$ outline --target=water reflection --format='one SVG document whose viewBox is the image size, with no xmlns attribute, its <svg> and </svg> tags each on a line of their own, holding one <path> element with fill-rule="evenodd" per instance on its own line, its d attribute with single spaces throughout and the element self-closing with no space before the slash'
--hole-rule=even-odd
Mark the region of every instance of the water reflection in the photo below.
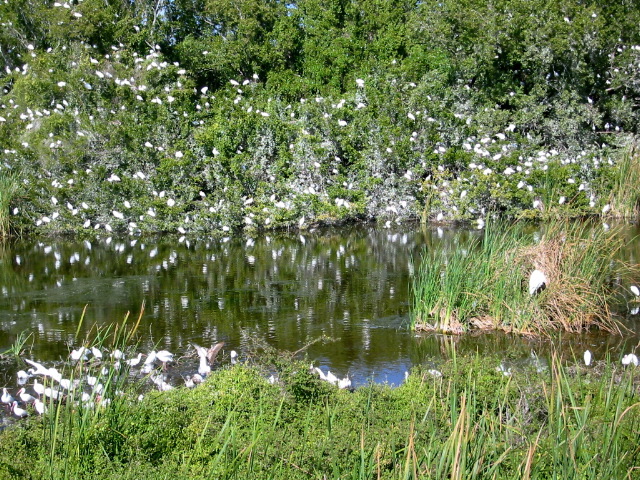
<svg viewBox="0 0 640 480">
<path fill-rule="evenodd" d="M 229 348 L 246 349 L 253 335 L 282 350 L 295 351 L 323 334 L 336 340 L 316 343 L 307 350 L 309 358 L 342 376 L 349 373 L 357 384 L 371 379 L 399 384 L 412 364 L 448 355 L 452 347 L 463 352 L 516 350 L 527 356 L 530 350 L 544 350 L 549 344 L 501 334 L 486 334 L 453 338 L 434 335 L 417 337 L 407 329 L 411 264 L 423 249 L 463 249 L 479 231 L 421 227 L 416 225 L 394 230 L 355 227 L 298 233 L 282 233 L 250 238 L 200 239 L 180 242 L 177 238 L 138 239 L 106 237 L 91 241 L 61 240 L 20 241 L 0 246 L 0 349 L 7 349 L 21 331 L 27 330 L 33 334 L 32 356 L 41 360 L 66 359 L 84 307 L 89 306 L 79 335 L 82 339 L 94 325 L 106 325 L 122 319 L 128 310 L 134 315 L 145 301 L 140 348 L 164 348 L 180 354 L 187 351 L 189 342 L 207 345 L 224 340 Z M 579 351 L 589 347 L 596 357 L 637 344 L 635 333 L 621 337 L 591 334 L 566 338 Z M 622 254 L 626 261 L 636 262 L 639 246 L 634 228 L 627 228 L 628 247 Z M 637 332 L 635 316 L 628 325 Z"/>
</svg>

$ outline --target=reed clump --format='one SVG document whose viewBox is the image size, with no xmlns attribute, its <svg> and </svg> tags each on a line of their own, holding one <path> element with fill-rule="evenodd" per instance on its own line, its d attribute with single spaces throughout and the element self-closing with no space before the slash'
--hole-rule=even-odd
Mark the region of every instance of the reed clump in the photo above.
<svg viewBox="0 0 640 480">
<path fill-rule="evenodd" d="M 412 283 L 413 297 L 412 323 L 415 330 L 430 330 L 448 333 L 461 333 L 475 328 L 504 330 L 527 334 L 547 334 L 555 330 L 578 332 L 594 327 L 611 332 L 620 332 L 620 326 L 611 308 L 619 295 L 620 286 L 633 277 L 634 268 L 615 259 L 624 241 L 613 229 L 608 231 L 585 222 L 557 222 L 548 225 L 542 233 L 527 234 L 521 225 L 507 226 L 499 224 L 488 224 L 483 238 L 475 240 L 466 248 L 450 252 L 425 253 Z M 548 280 L 542 290 L 532 295 L 529 291 L 529 277 L 534 270 L 543 271 Z"/>
<path fill-rule="evenodd" d="M 609 203 L 611 207 L 610 215 L 627 219 L 637 219 L 640 215 L 640 189 L 637 188 L 640 183 L 640 149 L 636 140 L 634 140 L 624 149 L 618 160 L 616 168 L 613 173 Z"/>
</svg>

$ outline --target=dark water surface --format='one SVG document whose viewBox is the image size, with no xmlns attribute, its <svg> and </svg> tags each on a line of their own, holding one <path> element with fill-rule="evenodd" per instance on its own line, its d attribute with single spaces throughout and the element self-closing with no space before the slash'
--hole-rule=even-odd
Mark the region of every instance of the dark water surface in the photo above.
<svg viewBox="0 0 640 480">
<path fill-rule="evenodd" d="M 349 374 L 357 385 L 370 380 L 401 384 L 405 371 L 418 362 L 433 361 L 455 352 L 498 352 L 528 358 L 531 351 L 542 352 L 549 350 L 551 342 L 495 333 L 454 337 L 435 335 L 416 335 L 408 329 L 410 304 L 409 286 L 412 258 L 417 259 L 422 249 L 463 249 L 471 236 L 480 234 L 475 230 L 443 229 L 410 225 L 386 229 L 362 226 L 293 233 L 278 233 L 245 238 L 183 240 L 170 236 L 143 239 L 107 237 L 90 241 L 63 239 L 23 240 L 0 245 L 0 352 L 10 347 L 23 330 L 32 334 L 27 343 L 28 355 L 41 361 L 59 361 L 67 358 L 71 347 L 78 347 L 95 324 L 105 326 L 122 320 L 128 311 L 135 317 L 146 303 L 140 330 L 140 350 L 167 349 L 179 356 L 190 352 L 189 342 L 206 345 L 225 340 L 225 352 L 235 348 L 243 359 L 254 337 L 282 350 L 296 351 L 323 334 L 334 341 L 318 342 L 305 350 L 309 360 L 342 376 Z M 608 353 L 614 358 L 638 345 L 638 316 L 629 316 L 627 323 L 631 331 L 620 337 L 605 334 L 565 335 L 554 342 L 558 347 L 575 351 L 578 356 L 588 347 L 599 359 Z M 636 264 L 640 250 L 636 227 L 624 227 L 627 247 L 621 256 Z M 75 335 L 85 304 L 87 312 L 77 341 Z M 13 372 L 3 372 L 8 383 Z"/>
</svg>

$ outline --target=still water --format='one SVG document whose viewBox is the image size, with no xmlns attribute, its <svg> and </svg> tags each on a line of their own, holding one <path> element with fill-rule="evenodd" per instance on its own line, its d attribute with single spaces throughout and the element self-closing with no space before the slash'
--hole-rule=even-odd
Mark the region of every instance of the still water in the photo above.
<svg viewBox="0 0 640 480">
<path fill-rule="evenodd" d="M 371 381 L 399 384 L 413 364 L 436 361 L 452 352 L 498 352 L 528 358 L 531 352 L 546 352 L 553 342 L 494 333 L 453 337 L 438 335 L 416 335 L 408 329 L 410 306 L 410 279 L 413 263 L 423 249 L 461 249 L 478 231 L 408 225 L 390 229 L 362 226 L 222 239 L 134 238 L 105 237 L 91 240 L 59 239 L 21 240 L 0 245 L 0 352 L 10 347 L 21 332 L 31 333 L 26 345 L 28 357 L 49 362 L 67 360 L 70 349 L 79 346 L 94 326 L 105 326 L 122 320 L 128 311 L 136 318 L 144 302 L 145 308 L 139 330 L 140 350 L 167 349 L 179 356 L 193 352 L 189 342 L 207 346 L 224 340 L 226 353 L 235 348 L 246 359 L 256 338 L 280 350 L 292 352 L 323 336 L 332 339 L 314 343 L 298 356 L 343 376 L 348 374 L 356 385 Z M 555 341 L 555 346 L 575 352 L 578 359 L 588 347 L 597 359 L 608 353 L 614 358 L 638 345 L 640 325 L 635 315 L 625 319 L 630 331 L 621 336 L 599 334 L 565 335 Z M 628 241 L 622 259 L 636 263 L 640 250 L 635 227 L 626 227 L 623 234 Z M 84 306 L 88 308 L 77 339 L 76 334 Z M 1 372 L 9 383 L 12 372 Z"/>
</svg>

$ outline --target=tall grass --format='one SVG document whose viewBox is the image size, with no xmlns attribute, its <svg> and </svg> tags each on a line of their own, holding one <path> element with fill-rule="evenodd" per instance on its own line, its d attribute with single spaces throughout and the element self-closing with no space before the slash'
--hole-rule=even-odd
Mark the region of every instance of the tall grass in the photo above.
<svg viewBox="0 0 640 480">
<path fill-rule="evenodd" d="M 551 357 L 549 372 L 540 373 L 524 368 L 507 377 L 495 369 L 498 357 L 457 358 L 439 366 L 444 376 L 436 378 L 418 366 L 400 388 L 367 384 L 354 392 L 334 390 L 306 372 L 306 364 L 292 364 L 297 373 L 282 377 L 280 385 L 270 385 L 259 368 L 237 366 L 216 371 L 210 380 L 193 390 L 182 389 L 150 393 L 140 402 L 120 401 L 86 416 L 85 409 L 66 407 L 42 421 L 33 418 L 26 428 L 13 428 L 0 433 L 0 477 L 9 478 L 155 479 L 159 478 L 282 479 L 392 479 L 575 478 L 592 479 L 633 478 L 640 456 L 637 436 L 640 429 L 640 406 L 637 395 L 638 374 L 601 363 L 594 370 L 565 365 L 558 357 Z M 315 399 L 295 394 L 298 381 L 318 390 Z M 52 422 L 58 423 L 55 448 L 39 435 L 52 429 Z"/>
<path fill-rule="evenodd" d="M 6 237 L 10 234 L 11 228 L 10 206 L 17 194 L 20 187 L 18 175 L 5 171 L 0 172 L 0 237 Z"/>
<path fill-rule="evenodd" d="M 65 396 L 60 399 L 48 398 L 47 407 L 48 412 L 44 419 L 45 427 L 42 431 L 42 444 L 48 446 L 49 465 L 47 471 L 48 478 L 57 479 L 75 479 L 88 458 L 92 457 L 96 448 L 101 449 L 106 453 L 117 450 L 122 441 L 120 433 L 113 426 L 118 425 L 139 388 L 139 383 L 130 381 L 128 365 L 124 362 L 115 362 L 105 353 L 104 361 L 79 361 L 74 364 L 67 364 L 62 371 L 62 377 L 69 380 L 72 386 L 64 391 L 59 389 Z M 130 326 L 128 313 L 122 322 L 99 328 L 92 329 L 83 343 L 87 347 L 92 347 L 112 351 L 116 349 L 129 352 L 134 348 L 131 342 L 140 322 L 144 306 L 137 321 Z M 87 388 L 86 380 L 87 376 L 96 377 L 95 383 L 102 388 Z M 86 306 L 76 331 L 76 338 L 85 317 Z M 44 384 L 50 388 L 55 388 L 59 385 L 51 380 Z M 103 439 L 96 440 L 96 432 L 102 432 Z"/>
<path fill-rule="evenodd" d="M 588 223 L 559 221 L 548 225 L 539 240 L 534 239 L 533 234 L 526 234 L 521 225 L 487 224 L 483 239 L 473 239 L 466 248 L 450 252 L 424 252 L 412 282 L 412 320 L 414 329 L 433 330 L 448 333 L 458 333 L 474 328 L 488 328 L 532 334 L 544 334 L 552 330 L 581 331 L 594 326 L 609 331 L 618 331 L 619 327 L 611 310 L 616 294 L 615 277 L 624 282 L 630 278 L 631 267 L 615 260 L 624 240 L 616 231 L 607 232 Z M 531 296 L 528 291 L 528 278 L 534 269 L 543 270 L 549 281 L 547 287 L 542 293 Z"/>
<path fill-rule="evenodd" d="M 611 214 L 620 217 L 628 219 L 637 219 L 640 215 L 640 180 L 640 151 L 636 142 L 632 142 L 623 152 L 614 171 L 613 183 L 611 190 L 609 201 L 611 208 Z"/>
</svg>

